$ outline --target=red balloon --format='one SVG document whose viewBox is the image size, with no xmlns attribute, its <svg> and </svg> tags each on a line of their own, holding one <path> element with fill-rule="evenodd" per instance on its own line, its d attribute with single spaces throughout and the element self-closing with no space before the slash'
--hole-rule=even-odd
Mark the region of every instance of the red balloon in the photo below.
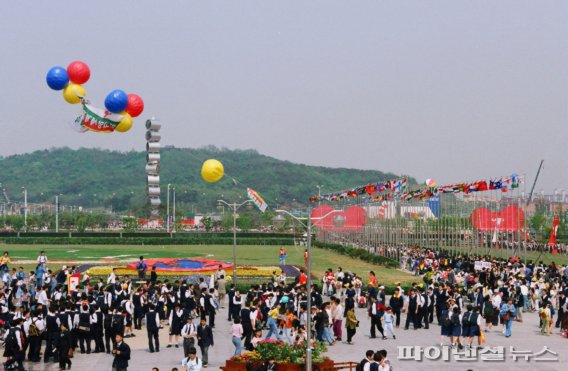
<svg viewBox="0 0 568 371">
<path fill-rule="evenodd" d="M 126 108 L 125 111 L 133 117 L 137 117 L 143 112 L 144 108 L 144 103 L 141 97 L 135 94 L 128 94 L 128 103 Z"/>
<path fill-rule="evenodd" d="M 79 61 L 71 62 L 67 68 L 67 73 L 71 82 L 78 84 L 84 84 L 89 80 L 90 76 L 90 70 L 87 64 L 83 62 Z"/>
</svg>

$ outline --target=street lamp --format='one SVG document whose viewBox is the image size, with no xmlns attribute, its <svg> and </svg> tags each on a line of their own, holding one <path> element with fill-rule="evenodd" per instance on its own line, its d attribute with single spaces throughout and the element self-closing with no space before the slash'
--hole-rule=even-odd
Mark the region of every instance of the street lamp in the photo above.
<svg viewBox="0 0 568 371">
<path fill-rule="evenodd" d="M 316 186 L 318 189 L 318 206 L 320 205 L 321 201 L 320 202 L 321 198 L 321 188 L 325 187 L 323 186 L 325 185 L 316 185 Z"/>
<path fill-rule="evenodd" d="M 173 219 L 172 217 L 173 224 L 172 231 L 175 232 L 176 213 L 176 198 L 175 187 L 172 187 L 173 194 L 172 199 L 173 206 L 173 210 L 172 215 L 173 213 Z"/>
<path fill-rule="evenodd" d="M 25 228 L 27 231 L 27 218 L 28 210 L 27 195 L 27 191 L 26 187 L 21 187 L 23 191 L 24 195 L 24 222 Z"/>
<path fill-rule="evenodd" d="M 312 356 L 311 333 L 311 304 L 312 300 L 311 295 L 312 284 L 311 277 L 311 230 L 313 225 L 318 225 L 316 224 L 332 214 L 342 212 L 341 210 L 333 210 L 323 216 L 314 218 L 311 217 L 312 210 L 310 206 L 308 209 L 308 218 L 303 218 L 297 217 L 285 210 L 274 210 L 279 214 L 272 219 L 275 224 L 282 224 L 286 219 L 280 214 L 283 213 L 302 224 L 307 230 L 307 251 L 308 255 L 307 260 L 307 303 L 306 314 L 307 312 L 306 321 L 306 340 L 307 344 L 306 353 L 306 371 L 312 371 Z M 345 221 L 345 217 L 340 215 L 333 218 L 334 226 L 341 228 Z M 307 223 L 301 221 L 306 219 Z M 316 221 L 312 224 L 312 219 Z"/>
<path fill-rule="evenodd" d="M 237 281 L 236 274 L 237 267 L 236 262 L 236 228 L 237 210 L 242 206 L 246 204 L 251 204 L 252 207 L 253 200 L 247 200 L 239 204 L 235 203 L 229 203 L 223 200 L 217 200 L 217 205 L 221 207 L 225 205 L 230 208 L 233 212 L 233 284 L 236 286 Z"/>
<path fill-rule="evenodd" d="M 166 228 L 166 232 L 169 232 L 169 230 L 170 222 L 169 224 L 170 218 L 170 210 L 169 206 L 170 202 L 170 192 L 171 184 L 168 183 L 167 186 L 167 209 Z"/>
</svg>

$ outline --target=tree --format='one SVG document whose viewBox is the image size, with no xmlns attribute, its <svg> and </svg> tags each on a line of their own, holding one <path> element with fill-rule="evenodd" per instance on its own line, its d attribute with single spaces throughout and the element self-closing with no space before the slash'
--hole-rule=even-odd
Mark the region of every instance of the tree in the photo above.
<svg viewBox="0 0 568 371">
<path fill-rule="evenodd" d="M 122 222 L 123 224 L 123 229 L 128 232 L 132 232 L 138 229 L 138 219 L 134 217 L 125 217 Z"/>
<path fill-rule="evenodd" d="M 248 231 L 253 228 L 253 220 L 249 214 L 243 213 L 244 214 L 240 214 L 237 220 L 237 225 L 240 230 L 244 231 Z"/>
<path fill-rule="evenodd" d="M 213 222 L 211 217 L 209 216 L 204 216 L 201 220 L 201 222 L 204 226 L 207 232 L 209 232 L 213 226 Z"/>
<path fill-rule="evenodd" d="M 232 212 L 233 211 L 222 214 L 221 221 L 221 228 L 226 231 L 232 231 L 233 225 L 233 217 Z"/>
<path fill-rule="evenodd" d="M 544 242 L 547 238 L 547 222 L 548 224 L 547 218 L 544 213 L 538 212 L 531 217 L 529 221 L 529 225 L 532 230 L 535 234 L 535 239 L 540 242 Z"/>
</svg>

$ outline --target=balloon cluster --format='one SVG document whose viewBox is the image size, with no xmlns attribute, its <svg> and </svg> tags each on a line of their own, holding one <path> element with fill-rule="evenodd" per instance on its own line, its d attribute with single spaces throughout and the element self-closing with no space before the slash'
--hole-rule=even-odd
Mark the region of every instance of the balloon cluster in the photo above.
<svg viewBox="0 0 568 371">
<path fill-rule="evenodd" d="M 104 103 L 107 112 L 103 113 L 101 118 L 92 112 L 98 112 L 90 107 L 89 114 L 84 118 L 87 128 L 96 131 L 111 131 L 126 132 L 133 126 L 133 118 L 138 116 L 144 111 L 144 103 L 141 97 L 135 94 L 128 94 L 122 90 L 117 89 L 110 92 L 105 99 Z M 86 63 L 79 61 L 74 61 L 69 64 L 67 69 L 57 66 L 51 68 L 46 75 L 46 81 L 49 87 L 54 90 L 62 90 L 65 101 L 71 104 L 83 103 L 85 105 L 89 102 L 85 101 L 86 91 L 83 85 L 90 79 L 90 69 Z M 109 125 L 106 125 L 104 130 L 98 130 L 93 126 L 92 122 L 97 122 L 97 118 L 100 121 L 110 122 L 110 128 L 113 130 L 108 130 Z M 115 118 L 119 121 L 114 121 Z M 115 122 L 116 125 L 111 124 Z"/>
</svg>

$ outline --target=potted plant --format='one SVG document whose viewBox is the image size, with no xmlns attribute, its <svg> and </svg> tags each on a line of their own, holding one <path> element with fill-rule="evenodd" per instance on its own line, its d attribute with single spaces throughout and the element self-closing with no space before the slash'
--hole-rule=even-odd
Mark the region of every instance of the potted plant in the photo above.
<svg viewBox="0 0 568 371">
<path fill-rule="evenodd" d="M 305 369 L 306 349 L 305 343 L 301 344 L 289 344 L 282 341 L 268 339 L 258 343 L 257 347 L 254 351 L 235 356 L 226 361 L 226 366 L 220 368 L 226 371 L 250 371 L 255 370 L 261 367 L 263 363 L 269 360 L 274 360 L 278 365 L 278 371 L 301 371 Z M 332 370 L 333 366 L 333 361 L 322 355 L 327 349 L 325 343 L 314 341 L 312 347 L 312 364 L 318 367 L 320 371 Z"/>
</svg>

